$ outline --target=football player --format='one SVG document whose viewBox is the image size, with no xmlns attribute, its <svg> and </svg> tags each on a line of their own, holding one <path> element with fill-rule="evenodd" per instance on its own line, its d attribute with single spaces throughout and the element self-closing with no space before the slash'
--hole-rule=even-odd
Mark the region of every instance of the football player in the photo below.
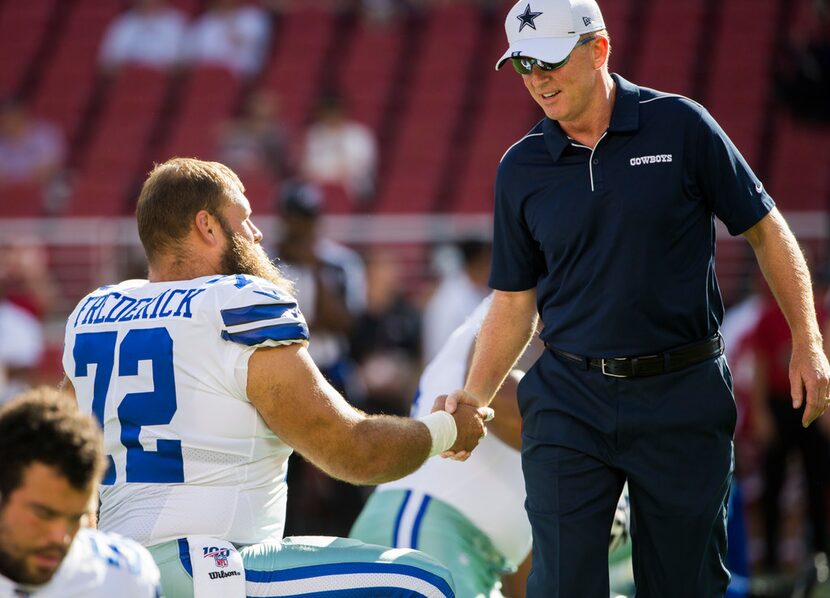
<svg viewBox="0 0 830 598">
<path fill-rule="evenodd" d="M 52 389 L 40 388 L 26 392 L 0 408 L 0 514 L 0 598 L 108 598 L 114 596 L 126 598 L 157 598 L 159 590 L 159 572 L 148 551 L 132 540 L 81 526 L 95 506 L 96 491 L 105 466 L 101 436 L 97 423 L 90 417 L 81 415 L 72 399 Z"/>
<path fill-rule="evenodd" d="M 472 407 L 455 417 L 440 411 L 417 420 L 385 416 L 368 416 L 349 405 L 324 378 L 308 354 L 308 328 L 287 281 L 265 255 L 240 178 L 223 164 L 176 158 L 157 166 L 146 179 L 137 204 L 138 231 L 149 262 L 149 280 L 132 280 L 100 288 L 81 300 L 67 321 L 63 365 L 83 411 L 94 413 L 102 424 L 109 465 L 101 491 L 100 527 L 131 537 L 148 546 L 160 568 L 164 594 L 176 596 L 196 596 L 277 595 L 380 585 L 436 596 L 452 595 L 452 585 L 447 571 L 432 559 L 409 550 L 388 553 L 387 549 L 341 538 L 284 538 L 287 459 L 294 449 L 331 476 L 356 484 L 375 484 L 411 473 L 429 456 L 448 449 L 471 450 L 484 434 L 483 413 Z"/>
</svg>

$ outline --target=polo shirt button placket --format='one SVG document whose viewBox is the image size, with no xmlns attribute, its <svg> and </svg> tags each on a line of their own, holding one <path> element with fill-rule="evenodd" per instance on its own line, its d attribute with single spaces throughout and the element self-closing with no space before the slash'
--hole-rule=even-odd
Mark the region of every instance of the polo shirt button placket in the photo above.
<svg viewBox="0 0 830 598">
<path fill-rule="evenodd" d="M 598 192 L 604 188 L 602 170 L 600 167 L 600 159 L 595 153 L 590 161 L 593 181 L 594 191 L 595 193 Z"/>
</svg>

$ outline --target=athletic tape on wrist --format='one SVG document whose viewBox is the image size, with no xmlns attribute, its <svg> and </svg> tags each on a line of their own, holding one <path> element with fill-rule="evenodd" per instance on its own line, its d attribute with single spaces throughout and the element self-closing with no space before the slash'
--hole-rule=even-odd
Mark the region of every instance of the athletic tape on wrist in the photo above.
<svg viewBox="0 0 830 598">
<path fill-rule="evenodd" d="M 432 441 L 431 449 L 428 458 L 437 455 L 447 450 L 455 443 L 457 436 L 457 429 L 454 417 L 448 412 L 441 410 L 422 417 L 418 420 L 425 424 L 429 429 Z"/>
</svg>

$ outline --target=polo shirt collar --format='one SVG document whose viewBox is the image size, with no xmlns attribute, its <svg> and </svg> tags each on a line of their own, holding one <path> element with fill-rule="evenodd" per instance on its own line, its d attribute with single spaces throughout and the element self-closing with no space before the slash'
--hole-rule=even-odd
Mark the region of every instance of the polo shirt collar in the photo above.
<svg viewBox="0 0 830 598">
<path fill-rule="evenodd" d="M 639 87 L 631 83 L 617 74 L 613 72 L 611 75 L 616 84 L 615 92 L 616 96 L 615 103 L 608 131 L 615 133 L 633 132 L 637 130 L 639 125 Z M 556 162 L 566 147 L 570 144 L 570 140 L 565 134 L 557 122 L 545 116 L 542 125 L 546 147 L 553 158 Z"/>
<path fill-rule="evenodd" d="M 616 97 L 615 104 L 608 130 L 616 133 L 629 132 L 633 132 L 637 130 L 639 126 L 639 100 L 640 94 L 638 86 L 631 83 L 616 73 L 612 73 L 612 77 L 616 84 Z"/>
</svg>

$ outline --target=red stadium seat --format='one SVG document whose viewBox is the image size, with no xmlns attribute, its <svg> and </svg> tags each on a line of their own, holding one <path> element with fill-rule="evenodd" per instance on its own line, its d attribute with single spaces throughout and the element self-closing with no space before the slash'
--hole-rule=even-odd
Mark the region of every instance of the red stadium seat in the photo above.
<svg viewBox="0 0 830 598">
<path fill-rule="evenodd" d="M 393 25 L 381 27 L 362 22 L 357 28 L 340 72 L 340 87 L 349 110 L 350 116 L 378 131 L 395 81 L 394 73 L 401 51 L 404 34 L 402 25 Z"/>
<path fill-rule="evenodd" d="M 663 91 L 689 96 L 692 92 L 694 68 L 697 57 L 699 36 L 701 31 L 705 0 L 653 0 L 650 5 L 643 32 L 643 50 L 642 61 L 637 71 L 637 83 Z"/>
<path fill-rule="evenodd" d="M 166 74 L 156 70 L 129 66 L 119 72 L 110 89 L 97 127 L 81 165 L 84 170 L 93 174 L 103 169 L 120 178 L 130 178 L 135 175 L 146 152 L 148 143 L 163 105 L 168 85 L 168 78 Z"/>
<path fill-rule="evenodd" d="M 325 68 L 323 62 L 334 28 L 334 14 L 318 6 L 308 6 L 303 3 L 293 4 L 280 20 L 276 44 L 276 56 L 265 68 L 262 79 L 264 88 L 277 93 L 281 100 L 282 117 L 288 125 L 296 130 L 301 130 L 309 118 L 317 96 L 319 92 L 318 85 L 320 74 Z"/>
<path fill-rule="evenodd" d="M 472 55 L 480 27 L 480 22 L 471 5 L 457 3 L 434 8 L 428 19 L 418 60 L 408 66 L 413 72 L 407 87 L 407 105 L 399 117 L 400 123 L 395 145 L 391 150 L 388 164 L 379 186 L 379 194 L 375 207 L 376 211 L 393 213 L 430 211 L 436 201 L 445 167 L 449 161 L 455 122 L 462 117 L 461 110 L 465 92 L 463 75 L 479 57 Z"/>
<path fill-rule="evenodd" d="M 44 39 L 49 23 L 57 4 L 57 0 L 33 0 L 24 2 L 7 2 L 0 5 L 0 96 L 18 92 L 23 78 L 30 67 Z"/>
<path fill-rule="evenodd" d="M 0 218 L 25 217 L 39 217 L 44 215 L 44 205 L 43 188 L 38 183 L 20 183 L 12 185 L 0 185 Z"/>
<path fill-rule="evenodd" d="M 217 67 L 200 67 L 193 70 L 185 85 L 179 111 L 171 122 L 169 136 L 155 159 L 162 161 L 174 156 L 193 157 L 208 159 L 213 155 L 221 125 L 232 116 L 239 100 L 241 84 L 238 78 L 225 69 Z"/>
<path fill-rule="evenodd" d="M 720 24 L 712 53 L 712 59 L 706 63 L 710 79 L 706 97 L 706 106 L 732 139 L 753 168 L 758 168 L 760 160 L 761 138 L 766 117 L 765 113 L 770 87 L 769 76 L 774 48 L 773 44 L 776 31 L 775 17 L 778 4 L 777 0 L 721 0 Z M 741 36 L 736 36 L 731 24 L 737 19 L 748 20 Z"/>
<path fill-rule="evenodd" d="M 766 184 L 768 189 L 781 210 L 817 210 L 826 212 L 830 203 L 830 171 L 827 167 L 830 162 L 830 126 L 795 120 L 787 114 L 780 114 L 777 121 L 777 139 L 774 147 L 772 171 Z"/>
<path fill-rule="evenodd" d="M 69 206 L 68 215 L 75 216 L 121 216 L 129 211 L 130 205 L 128 201 L 127 194 L 131 177 L 122 173 L 116 176 L 112 176 L 102 169 L 91 169 L 90 171 L 82 175 L 74 188 Z"/>
<path fill-rule="evenodd" d="M 78 0 L 74 4 L 54 53 L 54 57 L 45 68 L 43 77 L 34 97 L 34 112 L 61 125 L 69 138 L 74 138 L 78 126 L 92 95 L 97 69 L 98 50 L 104 29 L 119 11 L 119 3 L 94 0 Z"/>
</svg>

